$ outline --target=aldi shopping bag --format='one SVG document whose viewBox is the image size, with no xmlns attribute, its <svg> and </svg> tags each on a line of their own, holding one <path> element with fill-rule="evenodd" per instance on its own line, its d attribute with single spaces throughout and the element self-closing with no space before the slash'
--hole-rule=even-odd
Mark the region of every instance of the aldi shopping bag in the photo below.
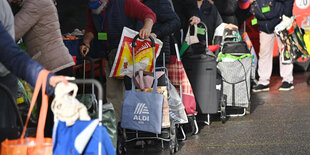
<svg viewBox="0 0 310 155">
<path fill-rule="evenodd" d="M 133 38 L 139 33 L 126 27 L 124 27 L 119 45 L 118 47 L 116 56 L 111 70 L 110 77 L 123 78 L 126 74 L 131 73 L 132 73 L 133 57 L 132 53 L 133 50 L 131 44 L 133 40 Z M 136 45 L 135 60 L 135 66 L 136 70 L 142 70 L 150 72 L 152 71 L 154 67 L 153 62 L 153 54 L 151 45 L 151 41 L 147 40 L 141 40 L 139 38 L 136 42 L 137 46 Z M 156 59 L 159 55 L 163 44 L 160 40 L 156 39 L 155 40 L 155 51 Z"/>
<path fill-rule="evenodd" d="M 156 71 L 156 77 L 160 77 L 158 79 L 158 85 L 156 89 L 156 92 L 164 95 L 162 112 L 163 110 L 162 123 L 162 128 L 166 128 L 170 127 L 169 105 L 168 102 L 168 93 L 167 84 L 168 78 L 166 74 L 162 71 Z M 134 83 L 137 89 L 135 90 L 137 91 L 148 92 L 152 92 L 153 90 L 152 86 L 154 81 L 154 77 L 153 72 L 147 72 L 140 70 L 137 74 L 134 80 Z M 128 77 L 130 76 L 126 76 L 124 79 L 126 90 L 130 90 L 131 88 L 131 78 Z"/>
<path fill-rule="evenodd" d="M 132 89 L 130 90 L 126 90 L 125 92 L 125 96 L 122 109 L 121 126 L 123 128 L 129 129 L 149 132 L 159 134 L 161 133 L 162 121 L 162 109 L 164 96 L 163 95 L 156 92 L 156 89 L 153 89 L 152 92 L 148 92 L 136 91 L 132 79 Z M 154 86 L 154 88 L 157 88 L 157 79 L 155 79 Z"/>
<path fill-rule="evenodd" d="M 25 155 L 29 154 L 34 155 L 52 155 L 52 151 L 53 147 L 51 138 L 44 138 L 44 129 L 47 112 L 48 104 L 48 97 L 45 93 L 47 77 L 49 73 L 49 71 L 45 70 L 41 70 L 38 77 L 35 88 L 27 118 L 23 131 L 20 138 L 19 139 L 9 140 L 5 140 L 5 141 L 1 143 L 1 155 Z M 42 102 L 40 115 L 38 123 L 36 137 L 28 138 L 24 138 L 25 136 L 27 127 L 31 113 L 32 110 L 35 104 L 39 91 L 42 86 Z"/>
</svg>

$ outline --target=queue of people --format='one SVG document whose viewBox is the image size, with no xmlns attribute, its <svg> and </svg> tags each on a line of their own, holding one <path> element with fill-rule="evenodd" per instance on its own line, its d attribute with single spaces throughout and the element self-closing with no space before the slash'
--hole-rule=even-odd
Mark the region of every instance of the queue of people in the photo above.
<svg viewBox="0 0 310 155">
<path fill-rule="evenodd" d="M 238 15 L 238 11 L 244 12 L 243 16 L 233 16 L 239 20 L 225 20 L 217 8 L 218 1 L 208 0 L 97 0 L 89 0 L 87 10 L 84 14 L 87 14 L 85 33 L 80 48 L 80 52 L 82 56 L 86 56 L 90 50 L 91 40 L 98 39 L 105 52 L 106 57 L 105 73 L 109 76 L 116 54 L 117 49 L 121 38 L 122 31 L 125 26 L 138 31 L 141 39 L 145 39 L 151 36 L 159 39 L 163 41 L 163 53 L 167 54 L 165 60 L 159 60 L 158 62 L 166 61 L 169 64 L 170 46 L 170 35 L 174 34 L 177 38 L 180 47 L 184 36 L 180 34 L 185 34 L 189 25 L 199 24 L 201 21 L 206 23 L 208 32 L 208 44 L 211 45 L 215 32 L 218 27 L 222 27 L 232 29 L 240 27 L 242 19 L 246 19 L 249 16 L 253 16 L 259 26 L 260 44 L 258 67 L 258 84 L 253 88 L 253 92 L 269 91 L 270 78 L 272 71 L 272 60 L 273 46 L 276 36 L 274 33 L 274 28 L 281 20 L 282 15 L 292 16 L 292 11 L 294 0 L 252 0 L 226 1 L 220 5 L 233 3 L 234 6 L 239 7 L 234 12 Z M 16 77 L 22 78 L 34 86 L 40 70 L 46 69 L 51 71 L 47 87 L 47 94 L 53 97 L 53 90 L 58 82 L 62 82 L 67 83 L 65 76 L 75 76 L 73 68 L 75 64 L 68 50 L 63 43 L 56 6 L 56 1 L 48 0 L 0 0 L 0 51 L 2 56 L 0 58 L 0 83 L 6 85 L 16 97 L 17 88 Z M 125 89 L 123 80 L 106 76 L 106 100 L 114 105 L 116 113 L 116 119 L 119 123 L 122 110 Z M 293 64 L 282 63 L 280 58 L 280 74 L 283 79 L 279 91 L 286 91 L 294 89 L 293 80 Z M 7 116 L 7 110 L 12 111 L 7 105 L 8 99 L 0 90 L 1 107 L 8 107 L 0 109 L 0 127 L 5 127 L 7 123 L 5 119 Z M 46 135 L 51 136 L 53 121 L 53 116 L 51 111 L 47 119 L 46 130 Z M 22 38 L 27 48 L 27 52 L 23 51 L 14 43 Z M 9 3 L 17 5 L 21 8 L 14 17 Z M 269 7 L 269 11 L 265 12 L 260 11 L 265 7 Z M 282 43 L 278 41 L 280 48 Z"/>
</svg>

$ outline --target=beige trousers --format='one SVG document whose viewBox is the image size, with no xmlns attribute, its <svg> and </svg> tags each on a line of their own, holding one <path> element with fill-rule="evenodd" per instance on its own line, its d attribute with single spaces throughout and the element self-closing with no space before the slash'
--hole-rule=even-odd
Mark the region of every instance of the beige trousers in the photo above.
<svg viewBox="0 0 310 155">
<path fill-rule="evenodd" d="M 274 33 L 270 34 L 261 31 L 259 35 L 260 35 L 260 49 L 259 53 L 258 70 L 259 80 L 258 84 L 268 85 L 270 82 L 270 78 L 272 73 L 273 57 L 273 50 L 275 38 L 277 38 L 278 46 L 280 51 L 282 44 L 280 40 Z M 293 81 L 293 64 L 283 64 L 279 55 L 280 63 L 280 75 L 282 78 L 282 82 L 286 81 L 287 82 L 292 83 Z"/>
</svg>

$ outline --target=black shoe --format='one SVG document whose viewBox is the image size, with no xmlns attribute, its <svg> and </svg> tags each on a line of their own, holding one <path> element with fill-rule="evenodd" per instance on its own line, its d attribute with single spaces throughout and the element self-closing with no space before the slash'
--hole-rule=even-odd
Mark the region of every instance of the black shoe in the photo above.
<svg viewBox="0 0 310 155">
<path fill-rule="evenodd" d="M 258 92 L 269 91 L 269 83 L 268 85 L 264 85 L 260 84 L 258 85 L 251 90 L 254 92 Z"/>
<path fill-rule="evenodd" d="M 294 89 L 294 87 L 292 83 L 287 83 L 289 82 L 284 81 L 281 86 L 280 85 L 279 91 L 288 91 Z"/>
</svg>

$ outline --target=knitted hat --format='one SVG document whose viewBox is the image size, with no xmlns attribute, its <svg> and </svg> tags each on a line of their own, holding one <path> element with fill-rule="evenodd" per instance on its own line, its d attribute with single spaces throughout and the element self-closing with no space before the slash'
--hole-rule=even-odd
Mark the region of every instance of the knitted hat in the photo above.
<svg viewBox="0 0 310 155">
<path fill-rule="evenodd" d="M 250 6 L 251 2 L 251 0 L 238 0 L 238 4 L 241 9 L 246 9 Z"/>
</svg>

